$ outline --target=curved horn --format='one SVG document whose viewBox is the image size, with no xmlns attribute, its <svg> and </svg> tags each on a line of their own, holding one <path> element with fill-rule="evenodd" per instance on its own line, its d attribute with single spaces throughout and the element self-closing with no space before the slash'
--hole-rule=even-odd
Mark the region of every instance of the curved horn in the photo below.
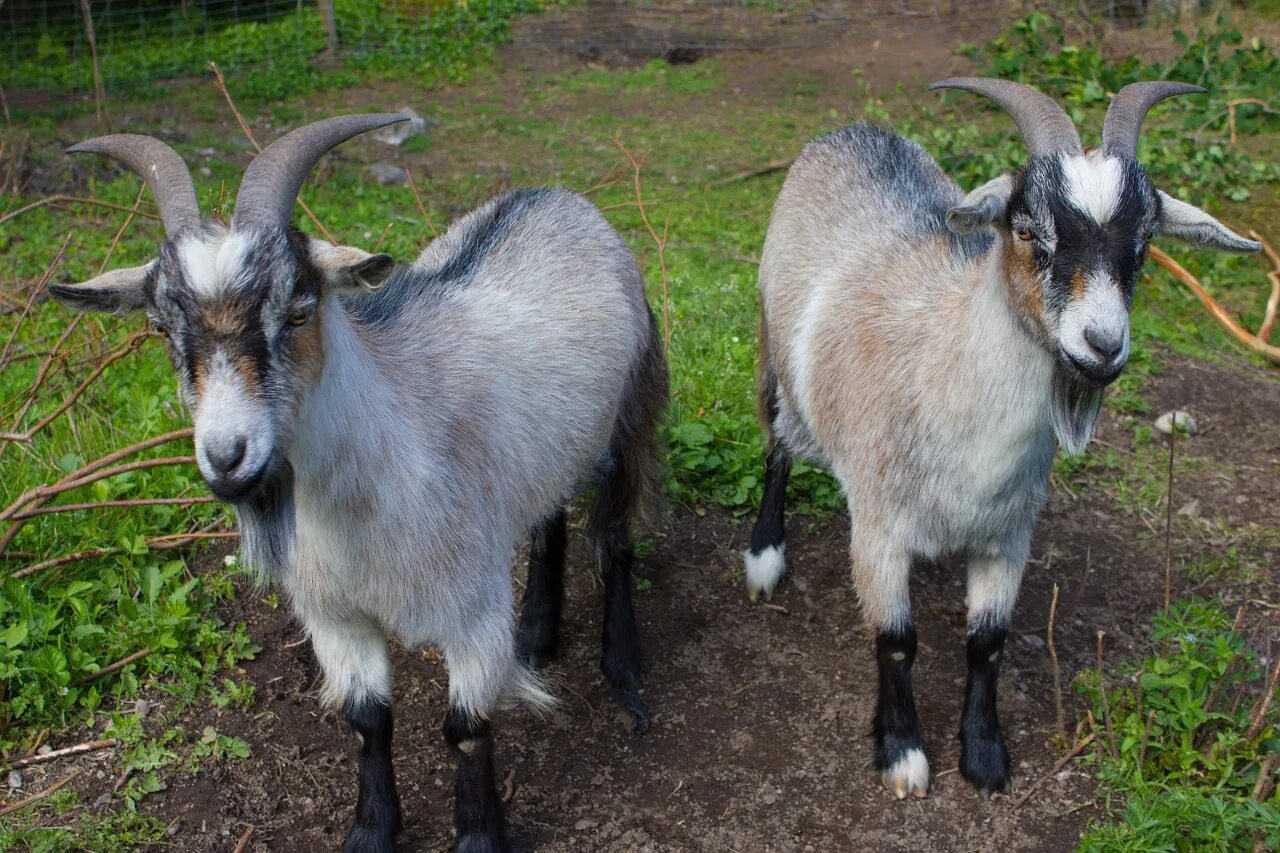
<svg viewBox="0 0 1280 853">
<path fill-rule="evenodd" d="M 133 134 L 118 134 L 93 138 L 65 149 L 68 154 L 94 153 L 108 156 L 123 162 L 146 181 L 154 196 L 167 234 L 171 235 L 184 228 L 198 227 L 201 221 L 197 197 L 190 171 L 178 153 L 166 143 L 149 136 Z"/>
<path fill-rule="evenodd" d="M 1136 158 L 1141 125 L 1148 111 L 1158 102 L 1166 98 L 1183 94 L 1204 93 L 1206 89 L 1195 85 L 1172 81 L 1135 82 L 1125 86 L 1113 97 L 1105 117 L 1102 134 L 1102 146 L 1105 153 L 1112 156 L 1131 159 Z"/>
<path fill-rule="evenodd" d="M 306 176 L 325 153 L 356 135 L 398 122 L 410 120 L 405 115 L 384 113 L 343 116 L 314 122 L 291 131 L 260 152 L 245 171 L 237 197 L 232 223 L 237 228 L 256 225 L 287 227 L 291 212 Z"/>
<path fill-rule="evenodd" d="M 1061 152 L 1076 154 L 1083 152 L 1080 137 L 1071 119 L 1052 98 L 1027 85 L 995 78 L 961 77 L 942 80 L 929 85 L 930 90 L 947 88 L 964 90 L 985 96 L 994 101 L 1013 118 L 1032 157 L 1045 156 Z"/>
</svg>

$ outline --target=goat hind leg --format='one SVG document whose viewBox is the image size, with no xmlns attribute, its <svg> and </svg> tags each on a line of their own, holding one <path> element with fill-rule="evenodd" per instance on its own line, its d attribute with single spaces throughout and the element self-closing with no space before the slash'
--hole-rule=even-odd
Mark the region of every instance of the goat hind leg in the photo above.
<svg viewBox="0 0 1280 853">
<path fill-rule="evenodd" d="M 555 657 L 559 648 L 564 586 L 563 581 L 567 535 L 566 526 L 566 514 L 563 509 L 535 529 L 530 548 L 528 579 L 522 602 L 518 636 L 520 656 L 535 668 L 542 668 Z"/>
</svg>

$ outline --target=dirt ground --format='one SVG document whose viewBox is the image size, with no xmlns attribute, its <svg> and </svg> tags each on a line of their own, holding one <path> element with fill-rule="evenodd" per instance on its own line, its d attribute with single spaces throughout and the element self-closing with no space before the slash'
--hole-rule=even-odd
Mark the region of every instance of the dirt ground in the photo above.
<svg viewBox="0 0 1280 853">
<path fill-rule="evenodd" d="M 792 521 L 788 552 L 793 571 L 769 609 L 748 604 L 741 585 L 739 553 L 748 537 L 748 520 L 676 511 L 654 534 L 655 549 L 641 562 L 640 575 L 652 582 L 637 603 L 648 653 L 645 696 L 655 715 L 652 730 L 637 737 L 604 695 L 597 668 L 600 595 L 578 538 L 571 559 L 563 657 L 547 671 L 563 704 L 545 720 L 518 710 L 496 719 L 500 777 L 505 778 L 511 828 L 523 849 L 545 851 L 1069 850 L 1097 811 L 1088 767 L 1068 766 L 1017 810 L 1012 804 L 1064 754 L 1055 732 L 1052 671 L 1044 639 L 1052 585 L 1061 586 L 1055 638 L 1064 680 L 1092 665 L 1099 629 L 1111 663 L 1136 651 L 1163 596 L 1163 541 L 1101 496 L 1055 494 L 1044 515 L 1012 632 L 1000 687 L 1001 716 L 1015 766 L 1015 795 L 982 802 L 958 774 L 957 730 L 964 675 L 963 572 L 955 566 L 922 569 L 913 589 L 921 642 L 915 683 L 934 780 L 928 799 L 898 801 L 882 789 L 868 762 L 876 677 L 869 634 L 860 626 L 847 572 L 844 523 Z M 264 652 L 244 668 L 259 697 L 251 711 L 194 710 L 189 721 L 247 739 L 253 757 L 174 784 L 144 802 L 143 810 L 174 822 L 175 840 L 193 850 L 230 850 L 248 825 L 255 828 L 248 850 L 337 850 L 349 823 L 355 796 L 355 739 L 333 713 L 322 713 L 314 698 L 318 675 L 310 649 L 286 613 L 246 593 L 224 615 L 245 621 Z M 1148 391 L 1158 411 L 1182 406 L 1198 417 L 1202 431 L 1181 449 L 1203 461 L 1199 476 L 1178 479 L 1179 494 L 1200 500 L 1200 513 L 1233 526 L 1279 523 L 1280 384 L 1240 370 L 1174 360 Z M 451 844 L 451 766 L 438 730 L 445 710 L 446 673 L 434 654 L 396 650 L 396 760 L 406 821 L 403 850 L 446 850 Z M 1275 596 L 1266 580 L 1214 585 L 1231 603 Z M 1099 439 L 1124 450 L 1133 432 L 1110 420 Z M 1173 549 L 1179 564 L 1212 545 L 1180 536 Z M 1075 720 L 1080 702 L 1066 690 L 1068 720 Z M 1176 572 L 1174 596 L 1187 593 L 1192 585 Z M 1278 568 L 1273 554 L 1263 579 Z"/>
<path fill-rule="evenodd" d="M 677 509 L 662 519 L 639 571 L 652 585 L 636 596 L 648 656 L 644 695 L 654 714 L 652 730 L 637 737 L 605 697 L 597 666 L 601 596 L 576 533 L 567 596 L 564 654 L 547 671 L 562 705 L 545 719 L 517 709 L 497 717 L 497 748 L 512 833 L 522 849 L 545 851 L 1069 850 L 1097 811 L 1089 768 L 1070 764 L 1018 809 L 1012 805 L 1065 751 L 1055 730 L 1052 670 L 1044 639 L 1052 586 L 1061 586 L 1056 642 L 1064 682 L 1093 663 L 1097 631 L 1104 631 L 1109 662 L 1134 653 L 1163 597 L 1164 542 L 1144 519 L 1125 514 L 1102 493 L 1056 491 L 1042 519 L 1006 656 L 1000 690 L 1001 714 L 1015 769 L 1015 796 L 982 801 L 959 776 L 957 733 L 964 678 L 964 573 L 955 566 L 926 566 L 913 587 L 920 642 L 915 686 L 934 778 L 928 799 L 897 801 L 881 787 L 869 764 L 876 677 L 869 633 L 861 628 L 847 569 L 845 523 L 791 519 L 788 554 L 792 572 L 769 608 L 747 604 L 739 566 L 750 520 Z M 221 614 L 229 621 L 244 620 L 263 652 L 243 668 L 258 696 L 250 710 L 191 709 L 185 720 L 248 740 L 252 757 L 175 780 L 139 807 L 170 822 L 173 845 L 193 851 L 231 850 L 250 826 L 249 851 L 338 850 L 352 816 L 356 781 L 354 736 L 315 700 L 318 673 L 309 645 L 287 613 L 247 590 Z M 782 35 L 761 44 L 737 18 L 689 46 L 645 23 L 653 56 L 681 47 L 720 54 L 731 90 L 766 94 L 793 73 L 847 75 L 850 56 L 864 57 L 865 78 L 882 89 L 964 70 L 952 47 L 997 33 L 1004 21 L 1001 3 L 982 3 L 960 15 L 949 4 L 881 3 L 861 22 L 855 13 L 870 4 L 832 3 L 826 18 L 775 20 L 776 27 L 825 27 L 822 41 L 803 48 Z M 1280 384 L 1246 367 L 1205 365 L 1170 357 L 1145 392 L 1155 412 L 1188 408 L 1202 427 L 1181 452 L 1208 461 L 1176 488 L 1224 526 L 1280 525 Z M 440 733 L 447 676 L 436 655 L 397 649 L 395 758 L 406 823 L 401 849 L 433 851 L 451 847 L 452 771 Z M 635 59 L 616 48 L 617 39 L 553 44 L 548 27 L 586 27 L 563 9 L 555 20 L 525 24 L 498 60 L 508 68 Z M 1266 580 L 1278 567 L 1273 554 L 1259 581 L 1213 582 L 1232 604 L 1275 595 Z M 1134 433 L 1108 414 L 1099 438 L 1125 453 Z M 1175 556 L 1184 563 L 1215 546 L 1204 537 L 1187 535 L 1174 541 Z M 87 773 L 81 792 L 88 803 L 112 787 L 111 773 Z M 1067 688 L 1067 720 L 1075 720 L 1080 704 Z M 1193 588 L 1178 574 L 1175 596 Z"/>
</svg>

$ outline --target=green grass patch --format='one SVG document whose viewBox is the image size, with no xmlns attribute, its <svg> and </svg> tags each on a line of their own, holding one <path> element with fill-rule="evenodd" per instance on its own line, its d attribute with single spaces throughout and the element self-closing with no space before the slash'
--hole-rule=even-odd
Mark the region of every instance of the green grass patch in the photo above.
<svg viewBox="0 0 1280 853">
<path fill-rule="evenodd" d="M 1265 756 L 1280 751 L 1280 706 L 1274 702 L 1264 709 L 1264 694 L 1275 689 L 1255 650 L 1234 630 L 1232 616 L 1215 602 L 1191 598 L 1153 616 L 1150 653 L 1118 667 L 1123 686 L 1100 689 L 1095 672 L 1084 672 L 1076 685 L 1090 699 L 1098 726 L 1093 757 L 1118 822 L 1093 827 L 1082 840 L 1081 850 L 1114 853 L 1145 851 L 1247 851 L 1280 848 L 1280 800 L 1273 783 L 1259 777 Z M 1104 726 L 1108 719 L 1115 747 Z"/>
</svg>

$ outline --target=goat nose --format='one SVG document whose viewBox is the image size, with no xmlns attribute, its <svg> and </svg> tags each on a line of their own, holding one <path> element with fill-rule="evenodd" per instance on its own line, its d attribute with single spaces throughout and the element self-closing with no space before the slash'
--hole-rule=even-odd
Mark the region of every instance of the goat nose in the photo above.
<svg viewBox="0 0 1280 853">
<path fill-rule="evenodd" d="M 245 437 L 238 437 L 233 440 L 206 446 L 205 455 L 210 465 L 221 475 L 229 475 L 238 467 L 245 455 L 247 444 Z"/>
<path fill-rule="evenodd" d="M 1087 327 L 1084 331 L 1084 338 L 1089 345 L 1103 361 L 1110 362 L 1123 349 L 1124 336 L 1110 331 L 1105 331 L 1092 327 Z"/>
</svg>

